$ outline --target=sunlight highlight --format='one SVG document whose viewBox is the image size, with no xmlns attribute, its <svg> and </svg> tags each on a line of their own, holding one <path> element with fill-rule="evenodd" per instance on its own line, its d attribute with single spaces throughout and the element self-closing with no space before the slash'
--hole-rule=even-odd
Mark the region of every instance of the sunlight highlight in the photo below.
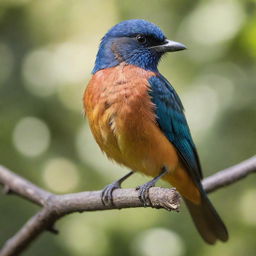
<svg viewBox="0 0 256 256">
<path fill-rule="evenodd" d="M 30 157 L 34 157 L 38 156 L 43 153 L 48 149 L 50 142 L 50 132 L 48 127 L 45 122 L 37 118 L 33 117 L 25 117 L 19 121 L 15 127 L 13 134 L 13 141 L 14 145 L 19 152 L 26 156 Z"/>
<path fill-rule="evenodd" d="M 143 256 L 154 256 L 158 255 L 165 256 L 179 256 L 184 255 L 185 250 L 185 246 L 182 240 L 178 235 L 178 234 L 173 231 L 162 228 L 152 228 L 152 229 L 145 231 L 141 233 L 135 238 L 133 246 L 134 255 Z"/>
<path fill-rule="evenodd" d="M 48 188 L 52 190 L 54 192 L 61 193 L 65 193 L 73 191 L 78 185 L 79 181 L 79 173 L 77 168 L 75 164 L 72 162 L 64 158 L 56 158 L 49 160 L 46 164 L 43 170 L 43 179 Z"/>
<path fill-rule="evenodd" d="M 256 226 L 256 220 L 255 216 L 256 208 L 255 202 L 256 194 L 256 189 L 247 189 L 243 194 L 240 201 L 241 203 L 239 204 L 241 217 L 240 219 L 250 226 Z"/>
</svg>

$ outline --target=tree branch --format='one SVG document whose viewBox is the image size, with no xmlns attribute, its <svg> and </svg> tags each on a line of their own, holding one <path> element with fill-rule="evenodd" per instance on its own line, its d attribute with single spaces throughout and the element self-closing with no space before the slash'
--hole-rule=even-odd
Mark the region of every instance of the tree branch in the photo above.
<svg viewBox="0 0 256 256">
<path fill-rule="evenodd" d="M 64 216 L 71 213 L 78 212 L 102 210 L 119 209 L 135 207 L 145 207 L 138 198 L 138 192 L 134 189 L 118 189 L 113 192 L 114 205 L 103 205 L 101 199 L 101 191 L 94 191 L 60 195 L 53 194 L 40 188 L 2 166 L 0 166 L 0 182 L 4 187 L 4 191 L 14 193 L 38 205 L 44 207 L 34 216 L 11 238 L 6 242 L 0 252 L 0 256 L 17 256 L 34 240 L 44 231 L 48 230 L 54 233 L 58 232 L 53 227 L 54 223 L 59 219 Z M 203 180 L 203 186 L 207 192 L 211 192 L 235 182 L 245 177 L 251 173 L 256 172 L 256 156 L 245 161 L 221 171 Z M 152 205 L 149 207 L 158 208 L 164 208 L 168 210 L 172 210 L 179 211 L 180 197 L 178 193 L 175 189 L 170 189 L 155 187 L 150 189 L 149 195 Z"/>
<path fill-rule="evenodd" d="M 44 206 L 46 203 L 49 197 L 53 195 L 53 194 L 42 189 L 23 178 L 13 172 L 2 166 L 0 166 L 0 182 L 4 187 L 4 193 L 8 194 L 10 193 L 14 193 L 22 197 L 35 203 L 40 206 Z"/>
<path fill-rule="evenodd" d="M 204 188 L 208 193 L 216 190 L 220 188 L 231 184 L 244 178 L 251 173 L 256 172 L 256 156 L 254 156 L 238 164 L 221 171 L 220 171 L 215 174 L 204 179 L 202 183 Z"/>
</svg>

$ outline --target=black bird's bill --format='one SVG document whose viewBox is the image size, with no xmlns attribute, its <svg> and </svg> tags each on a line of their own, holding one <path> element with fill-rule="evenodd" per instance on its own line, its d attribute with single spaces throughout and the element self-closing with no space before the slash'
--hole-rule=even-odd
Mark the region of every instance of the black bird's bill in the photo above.
<svg viewBox="0 0 256 256">
<path fill-rule="evenodd" d="M 166 39 L 164 43 L 163 44 L 151 47 L 152 48 L 156 50 L 158 52 L 162 52 L 162 53 L 166 52 L 170 52 L 179 51 L 187 49 L 187 48 L 184 44 L 170 40 Z"/>
</svg>

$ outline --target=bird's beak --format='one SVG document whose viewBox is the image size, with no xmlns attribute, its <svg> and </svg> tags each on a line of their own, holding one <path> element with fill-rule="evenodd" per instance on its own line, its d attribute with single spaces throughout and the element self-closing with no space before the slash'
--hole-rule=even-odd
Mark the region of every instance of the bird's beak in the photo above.
<svg viewBox="0 0 256 256">
<path fill-rule="evenodd" d="M 181 43 L 166 39 L 163 44 L 151 47 L 151 48 L 157 50 L 155 51 L 163 53 L 168 52 L 180 51 L 186 49 L 187 49 L 186 46 Z"/>
</svg>

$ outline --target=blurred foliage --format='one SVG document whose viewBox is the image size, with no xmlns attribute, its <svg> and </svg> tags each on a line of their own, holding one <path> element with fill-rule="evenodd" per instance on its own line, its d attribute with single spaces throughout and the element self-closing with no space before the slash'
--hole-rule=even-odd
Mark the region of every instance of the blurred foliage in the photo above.
<svg viewBox="0 0 256 256">
<path fill-rule="evenodd" d="M 124 19 L 143 18 L 152 21 L 161 27 L 169 38 L 180 41 L 188 46 L 189 50 L 169 55 L 160 63 L 160 70 L 176 88 L 183 101 L 191 128 L 201 159 L 205 176 L 236 163 L 255 154 L 256 126 L 256 2 L 252 0 L 203 1 L 175 0 L 132 1 L 74 0 L 67 1 L 55 0 L 0 0 L 0 163 L 48 190 L 59 193 L 64 193 L 99 189 L 121 176 L 127 171 L 106 159 L 93 140 L 82 114 L 82 94 L 89 79 L 100 39 L 110 27 Z M 211 198 L 228 227 L 231 238 L 227 244 L 218 243 L 214 248 L 203 243 L 184 208 L 178 213 L 169 213 L 162 210 L 139 209 L 105 212 L 74 214 L 63 219 L 56 224 L 61 234 L 57 236 L 46 233 L 37 240 L 24 254 L 29 256 L 40 255 L 106 256 L 110 255 L 139 256 L 148 256 L 223 255 L 227 256 L 256 255 L 255 237 L 256 233 L 255 177 L 251 176 L 243 181 L 214 193 Z M 39 209 L 35 206 L 17 197 L 0 195 L 0 245 L 20 228 L 23 223 Z M 138 174 L 131 178 L 125 185 L 133 188 L 149 179 Z"/>
</svg>

